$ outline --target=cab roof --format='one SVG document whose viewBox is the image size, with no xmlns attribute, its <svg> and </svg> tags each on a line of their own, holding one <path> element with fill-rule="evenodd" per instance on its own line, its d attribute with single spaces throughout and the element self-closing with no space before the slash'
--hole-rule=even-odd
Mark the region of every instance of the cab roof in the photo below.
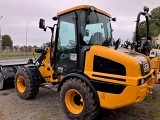
<svg viewBox="0 0 160 120">
<path fill-rule="evenodd" d="M 110 17 L 112 16 L 108 13 L 102 10 L 90 5 L 79 5 L 81 6 L 76 6 L 65 10 L 57 13 L 57 16 L 59 16 L 69 12 L 81 9 L 89 9 L 90 7 L 94 7 L 95 11 L 96 11 L 103 14 L 108 15 L 106 16 Z"/>
</svg>

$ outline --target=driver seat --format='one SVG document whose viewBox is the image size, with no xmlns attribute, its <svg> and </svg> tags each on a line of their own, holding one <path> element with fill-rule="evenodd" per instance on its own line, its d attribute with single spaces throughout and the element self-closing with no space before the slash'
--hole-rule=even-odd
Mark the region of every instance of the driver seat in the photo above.
<svg viewBox="0 0 160 120">
<path fill-rule="evenodd" d="M 95 34 L 91 36 L 89 44 L 92 45 L 98 45 L 102 44 L 103 39 L 102 34 L 101 32 L 95 32 L 97 33 L 93 33 Z"/>
</svg>

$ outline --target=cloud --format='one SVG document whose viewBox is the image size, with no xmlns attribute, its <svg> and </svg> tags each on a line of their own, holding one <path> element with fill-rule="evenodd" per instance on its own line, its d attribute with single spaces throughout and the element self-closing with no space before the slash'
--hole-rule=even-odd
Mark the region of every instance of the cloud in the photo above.
<svg viewBox="0 0 160 120">
<path fill-rule="evenodd" d="M 3 17 L 0 21 L 2 32 L 2 34 L 6 34 L 10 35 L 14 43 L 14 45 L 25 45 L 26 43 L 26 30 L 27 22 L 28 20 L 28 24 L 27 45 L 34 45 L 41 46 L 43 42 L 44 43 L 50 41 L 50 31 L 44 32 L 38 28 L 38 23 L 40 18 L 44 18 L 46 20 L 46 24 L 51 26 L 55 23 L 52 19 L 52 17 L 56 15 L 58 11 L 59 12 L 66 9 L 77 5 L 84 4 L 89 4 L 95 6 L 108 12 L 114 17 L 116 17 L 118 21 L 116 23 L 112 23 L 112 26 L 114 30 L 113 34 L 115 39 L 119 38 L 120 37 L 123 39 L 131 38 L 133 33 L 135 29 L 135 22 L 138 12 L 142 11 L 142 7 L 147 4 L 150 8 L 150 10 L 160 5 L 160 1 L 158 0 L 135 0 L 131 1 L 127 0 L 57 0 L 59 1 L 53 0 L 1 0 L 0 15 L 1 16 L 2 15 Z"/>
</svg>

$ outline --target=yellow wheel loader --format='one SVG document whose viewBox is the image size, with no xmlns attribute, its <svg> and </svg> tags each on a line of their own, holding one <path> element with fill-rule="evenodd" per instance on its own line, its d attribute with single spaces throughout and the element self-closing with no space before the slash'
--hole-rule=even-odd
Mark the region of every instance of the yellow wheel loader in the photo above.
<svg viewBox="0 0 160 120">
<path fill-rule="evenodd" d="M 153 44 L 157 41 L 152 39 L 152 48 L 150 52 L 149 57 L 151 61 L 151 68 L 155 70 L 155 82 L 156 84 L 160 84 L 160 50 L 159 50 L 157 45 L 155 44 Z"/>
<path fill-rule="evenodd" d="M 156 79 L 155 83 L 156 83 L 160 84 L 160 51 L 157 44 L 157 40 L 156 39 L 152 39 L 152 50 L 150 51 L 150 55 L 149 56 L 151 61 L 151 65 L 152 69 L 153 69 L 156 71 L 156 75 L 155 73 L 156 77 L 155 75 Z"/>
<path fill-rule="evenodd" d="M 136 30 L 135 32 L 136 38 L 135 51 L 143 54 L 147 56 L 149 56 L 149 57 L 151 61 L 151 67 L 154 71 L 155 69 L 154 73 L 155 79 L 155 83 L 158 83 L 159 81 L 159 77 L 158 73 L 160 72 L 160 51 L 158 49 L 154 49 L 152 48 L 157 48 L 157 44 L 155 40 L 154 41 L 150 35 L 149 22 L 149 20 L 151 16 L 148 12 L 149 10 L 150 9 L 146 6 L 144 6 L 144 12 L 140 12 L 137 17 L 136 26 Z M 144 16 L 145 18 L 146 25 L 145 27 L 146 31 L 146 35 L 145 37 L 143 36 L 142 38 L 141 32 L 139 26 L 140 28 L 140 20 L 141 16 Z"/>
<path fill-rule="evenodd" d="M 51 83 L 55 85 L 58 85 L 57 90 L 60 94 L 60 102 L 64 111 L 69 119 L 92 120 L 98 115 L 100 107 L 108 109 L 115 109 L 137 103 L 143 100 L 152 90 L 154 83 L 154 77 L 149 58 L 142 54 L 130 51 L 126 49 L 117 48 L 119 41 L 116 42 L 116 47 L 112 46 L 112 34 L 111 21 L 115 19 L 108 13 L 93 6 L 87 5 L 80 5 L 82 6 L 77 6 L 58 13 L 53 19 L 58 24 L 54 24 L 53 27 L 47 26 L 45 28 L 45 20 L 40 18 L 39 27 L 45 31 L 48 27 L 52 32 L 50 46 L 43 49 L 35 49 L 35 52 L 41 53 L 41 56 L 34 63 L 26 65 L 21 69 L 18 70 L 15 76 L 15 88 L 20 98 L 25 99 L 33 99 L 38 93 L 39 87 L 42 82 Z"/>
<path fill-rule="evenodd" d="M 160 84 L 160 50 L 158 49 L 152 49 L 149 56 L 151 60 L 151 68 L 155 70 L 156 73 L 155 76 L 156 74 L 155 78 L 156 76 L 155 83 L 156 83 Z"/>
</svg>

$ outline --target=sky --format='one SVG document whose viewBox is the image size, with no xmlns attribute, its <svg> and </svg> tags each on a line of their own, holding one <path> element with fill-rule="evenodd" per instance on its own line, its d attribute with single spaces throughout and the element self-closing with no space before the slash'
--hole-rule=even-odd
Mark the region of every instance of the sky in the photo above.
<svg viewBox="0 0 160 120">
<path fill-rule="evenodd" d="M 124 41 L 128 39 L 128 38 L 131 39 L 135 30 L 135 25 L 136 25 L 135 21 L 139 12 L 143 11 L 143 6 L 148 6 L 151 10 L 159 6 L 160 6 L 160 0 L 0 0 L 0 16 L 4 16 L 0 19 L 0 22 L 1 34 L 4 35 L 6 34 L 11 36 L 13 43 L 13 45 L 21 45 L 19 46 L 25 45 L 30 46 L 28 45 L 35 46 L 33 45 L 42 46 L 42 44 L 50 41 L 51 31 L 50 33 L 49 29 L 45 32 L 38 27 L 39 23 L 39 19 L 41 18 L 45 19 L 47 27 L 48 26 L 54 26 L 52 25 L 56 23 L 52 20 L 52 17 L 57 15 L 57 12 L 59 12 L 72 7 L 79 5 L 85 5 L 85 4 L 94 6 L 107 12 L 113 17 L 114 17 L 118 18 L 116 22 L 112 22 L 113 34 L 113 36 L 115 40 L 119 38 Z"/>
</svg>

